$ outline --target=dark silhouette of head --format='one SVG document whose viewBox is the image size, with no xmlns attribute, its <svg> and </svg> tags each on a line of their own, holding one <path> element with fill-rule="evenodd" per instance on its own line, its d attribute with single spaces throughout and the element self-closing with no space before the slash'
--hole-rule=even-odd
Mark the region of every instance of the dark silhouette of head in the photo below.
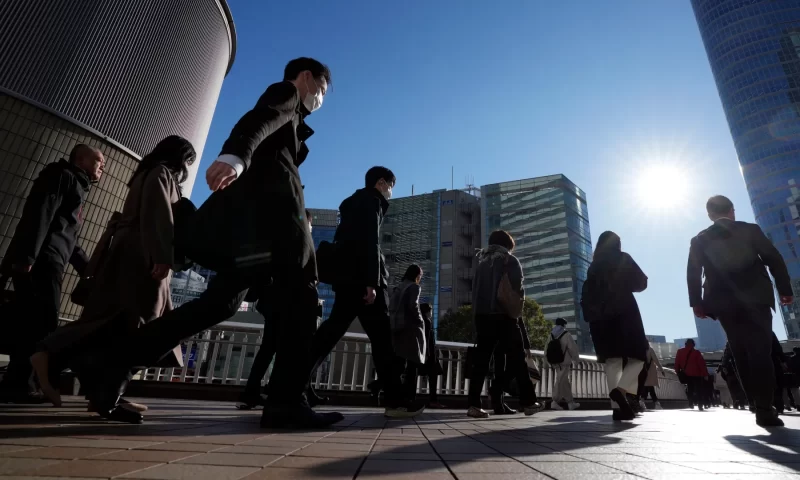
<svg viewBox="0 0 800 480">
<path fill-rule="evenodd" d="M 567 326 L 567 321 L 563 318 L 558 318 L 555 320 L 555 324 L 560 326 L 565 327 Z"/>
<path fill-rule="evenodd" d="M 188 167 L 193 164 L 196 159 L 196 153 L 194 148 L 188 140 L 175 134 L 164 139 L 157 144 L 152 151 L 141 160 L 128 185 L 131 186 L 138 175 L 147 172 L 160 165 L 165 167 L 171 172 L 177 184 L 183 183 L 188 177 Z"/>
<path fill-rule="evenodd" d="M 506 249 L 510 252 L 514 251 L 515 246 L 515 242 L 511 234 L 504 230 L 496 230 L 491 233 L 488 240 L 488 244 L 491 246 L 494 245 L 502 247 Z"/>
<path fill-rule="evenodd" d="M 709 199 L 706 204 L 706 209 L 709 217 L 712 221 L 716 221 L 720 219 L 724 219 L 735 220 L 735 210 L 732 201 L 726 197 L 721 195 L 717 195 L 710 198 Z"/>
<path fill-rule="evenodd" d="M 422 274 L 423 272 L 420 266 L 416 264 L 411 264 L 407 269 L 403 277 L 403 281 L 409 281 L 417 283 L 421 281 Z"/>
</svg>

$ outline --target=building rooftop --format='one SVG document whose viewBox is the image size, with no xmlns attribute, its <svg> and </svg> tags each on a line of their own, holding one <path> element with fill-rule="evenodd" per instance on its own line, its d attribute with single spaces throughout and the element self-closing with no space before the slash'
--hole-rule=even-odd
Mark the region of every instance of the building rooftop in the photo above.
<svg viewBox="0 0 800 480">
<path fill-rule="evenodd" d="M 784 416 L 788 428 L 769 431 L 757 427 L 750 412 L 716 409 L 703 413 L 685 410 L 669 410 L 647 413 L 630 424 L 612 424 L 609 411 L 542 412 L 532 417 L 517 416 L 479 420 L 468 419 L 462 411 L 436 411 L 413 420 L 387 421 L 377 409 L 343 408 L 347 419 L 333 430 L 290 432 L 259 429 L 259 411 L 236 411 L 230 403 L 153 399 L 138 400 L 151 406 L 144 425 L 137 426 L 100 422 L 86 411 L 86 402 L 77 397 L 65 397 L 65 406 L 60 408 L 0 405 L 0 479 L 110 478 L 180 480 L 354 479 L 473 480 L 616 479 L 797 479 L 800 469 L 800 416 Z"/>
</svg>

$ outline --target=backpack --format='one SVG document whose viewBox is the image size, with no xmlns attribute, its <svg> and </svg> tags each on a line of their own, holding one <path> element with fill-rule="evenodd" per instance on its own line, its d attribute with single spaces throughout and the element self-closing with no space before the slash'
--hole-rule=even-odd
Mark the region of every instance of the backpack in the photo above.
<svg viewBox="0 0 800 480">
<path fill-rule="evenodd" d="M 561 349 L 560 339 L 564 336 L 562 335 L 568 334 L 567 330 L 560 335 L 556 338 L 551 333 L 551 338 L 547 345 L 546 350 L 546 358 L 548 362 L 552 365 L 557 365 L 563 363 L 565 358 L 565 352 Z"/>
</svg>

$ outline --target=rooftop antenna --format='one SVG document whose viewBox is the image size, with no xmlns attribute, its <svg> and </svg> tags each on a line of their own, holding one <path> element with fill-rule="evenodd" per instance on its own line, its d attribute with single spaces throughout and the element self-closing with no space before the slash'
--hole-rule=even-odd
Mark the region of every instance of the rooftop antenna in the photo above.
<svg viewBox="0 0 800 480">
<path fill-rule="evenodd" d="M 412 184 L 411 192 L 411 196 L 414 196 L 414 185 Z"/>
<path fill-rule="evenodd" d="M 455 189 L 454 188 L 454 166 L 451 166 L 451 190 Z"/>
</svg>

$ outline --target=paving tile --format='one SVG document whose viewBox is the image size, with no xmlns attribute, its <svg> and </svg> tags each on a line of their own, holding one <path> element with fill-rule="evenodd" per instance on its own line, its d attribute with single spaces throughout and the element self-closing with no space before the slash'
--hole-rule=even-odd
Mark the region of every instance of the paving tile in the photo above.
<svg viewBox="0 0 800 480">
<path fill-rule="evenodd" d="M 729 462 L 713 462 L 699 463 L 701 462 L 684 463 L 676 462 L 676 464 L 681 465 L 709 473 L 720 474 L 743 474 L 748 473 L 752 474 L 771 473 L 771 470 L 764 466 L 760 466 L 756 464 L 746 465 L 748 464 Z"/>
<path fill-rule="evenodd" d="M 22 476 L 12 475 L 10 476 L 4 476 L 0 477 L 0 480 L 59 480 L 60 477 L 55 477 L 47 476 L 49 477 L 35 476 Z M 69 477 L 70 480 L 97 480 L 96 478 L 86 477 Z"/>
<path fill-rule="evenodd" d="M 362 460 L 358 459 L 343 459 L 310 457 L 302 457 L 290 456 L 279 459 L 269 467 L 284 468 L 307 469 L 319 471 L 349 472 L 352 476 L 362 464 Z"/>
<path fill-rule="evenodd" d="M 565 454 L 555 453 L 553 454 L 531 455 L 511 455 L 515 460 L 527 463 L 528 462 L 546 462 L 550 463 L 555 462 L 584 462 L 587 461 L 575 456 Z"/>
<path fill-rule="evenodd" d="M 374 452 L 369 455 L 369 459 L 384 460 L 408 460 L 410 461 L 415 460 L 440 461 L 439 456 L 432 452 L 421 453 L 407 452 Z"/>
<path fill-rule="evenodd" d="M 448 471 L 444 464 L 440 461 L 419 461 L 389 460 L 383 460 L 368 458 L 364 463 L 361 470 L 362 473 L 374 473 L 378 472 L 383 473 L 447 473 Z"/>
<path fill-rule="evenodd" d="M 216 453 L 228 453 L 251 454 L 285 455 L 301 449 L 297 447 L 253 446 L 243 445 L 236 445 L 234 446 L 227 446 L 213 451 Z"/>
<path fill-rule="evenodd" d="M 533 471 L 530 467 L 523 463 L 517 462 L 494 462 L 470 461 L 468 462 L 447 462 L 447 466 L 455 473 L 488 473 L 492 474 L 497 473 L 530 473 Z"/>
<path fill-rule="evenodd" d="M 429 444 L 425 443 L 426 444 L 418 444 L 401 446 L 377 444 L 372 448 L 373 452 L 379 451 L 384 452 L 388 452 L 399 453 L 403 452 L 414 453 L 419 453 L 434 452 L 433 448 Z M 462 452 L 454 452 L 457 453 L 464 453 Z"/>
<path fill-rule="evenodd" d="M 517 460 L 508 456 L 497 453 L 498 454 L 482 454 L 478 457 L 473 454 L 451 453 L 445 453 L 440 455 L 445 462 L 456 461 L 474 461 L 474 460 L 498 462 L 513 462 Z"/>
<path fill-rule="evenodd" d="M 18 474 L 61 477 L 96 477 L 105 478 L 114 477 L 143 470 L 159 464 L 156 462 L 137 462 L 102 460 L 88 459 L 86 460 L 80 460 L 68 461 L 29 470 L 15 472 Z"/>
<path fill-rule="evenodd" d="M 604 465 L 588 462 L 525 462 L 525 464 L 533 468 L 537 471 L 556 478 L 560 478 L 567 475 L 582 474 L 598 475 L 599 474 L 615 474 L 626 473 Z"/>
<path fill-rule="evenodd" d="M 0 458 L 0 475 L 4 475 L 26 471 L 26 472 L 40 467 L 44 467 L 61 463 L 59 460 L 50 460 L 31 458 Z"/>
<path fill-rule="evenodd" d="M 737 462 L 739 463 L 747 465 L 755 466 L 778 472 L 797 474 L 800 474 L 800 463 L 796 463 L 760 462 Z"/>
<path fill-rule="evenodd" d="M 268 467 L 245 477 L 241 480 L 352 480 L 354 473 L 332 472 L 316 472 L 310 473 L 306 470 L 294 468 L 284 468 Z"/>
<path fill-rule="evenodd" d="M 324 446 L 315 444 L 306 448 L 295 451 L 291 453 L 292 456 L 307 457 L 334 458 L 341 458 L 362 459 L 370 453 L 367 451 L 339 450 L 327 448 Z"/>
<path fill-rule="evenodd" d="M 624 472 L 642 476 L 647 476 L 652 473 L 670 473 L 674 475 L 681 474 L 688 474 L 711 473 L 691 467 L 662 462 L 602 462 L 597 465 L 604 465 Z"/>
<path fill-rule="evenodd" d="M 512 474 L 494 473 L 490 475 L 482 473 L 457 473 L 456 476 L 458 480 L 486 480 L 487 478 L 493 480 L 552 480 L 552 477 L 533 471 L 529 473 L 516 473 Z M 361 479 L 361 475 L 357 478 Z"/>
<path fill-rule="evenodd" d="M 202 454 L 197 452 L 163 451 L 153 450 L 125 450 L 92 457 L 93 459 L 104 460 L 142 461 L 147 462 L 167 463 Z"/>
<path fill-rule="evenodd" d="M 281 458 L 281 455 L 238 454 L 234 453 L 222 453 L 213 452 L 209 453 L 197 455 L 176 462 L 182 464 L 200 464 L 205 465 L 236 466 L 263 467 L 272 463 Z"/>
<path fill-rule="evenodd" d="M 259 470 L 257 468 L 232 466 L 193 465 L 185 464 L 172 464 L 161 465 L 145 470 L 122 476 L 119 478 L 127 478 L 149 480 L 238 480 Z"/>
<path fill-rule="evenodd" d="M 46 447 L 42 448 L 37 448 L 30 450 L 15 451 L 2 454 L 3 457 L 30 458 L 55 459 L 70 460 L 86 458 L 118 451 L 114 449 L 90 448 L 68 447 Z"/>
<path fill-rule="evenodd" d="M 171 443 L 166 443 L 141 447 L 137 448 L 137 450 L 148 450 L 167 451 L 190 452 L 200 452 L 204 453 L 220 449 L 225 447 L 219 445 L 207 444 L 175 443 L 169 442 Z"/>
<path fill-rule="evenodd" d="M 454 477 L 449 473 L 360 473 L 357 478 L 360 480 L 453 480 Z"/>
<path fill-rule="evenodd" d="M 33 449 L 38 447 L 19 445 L 0 445 L 0 455 L 3 455 L 7 453 L 28 450 Z"/>
<path fill-rule="evenodd" d="M 486 453 L 493 454 L 498 451 L 477 442 L 465 443 L 433 442 L 433 448 L 440 453 L 471 453 L 476 455 Z"/>
</svg>

